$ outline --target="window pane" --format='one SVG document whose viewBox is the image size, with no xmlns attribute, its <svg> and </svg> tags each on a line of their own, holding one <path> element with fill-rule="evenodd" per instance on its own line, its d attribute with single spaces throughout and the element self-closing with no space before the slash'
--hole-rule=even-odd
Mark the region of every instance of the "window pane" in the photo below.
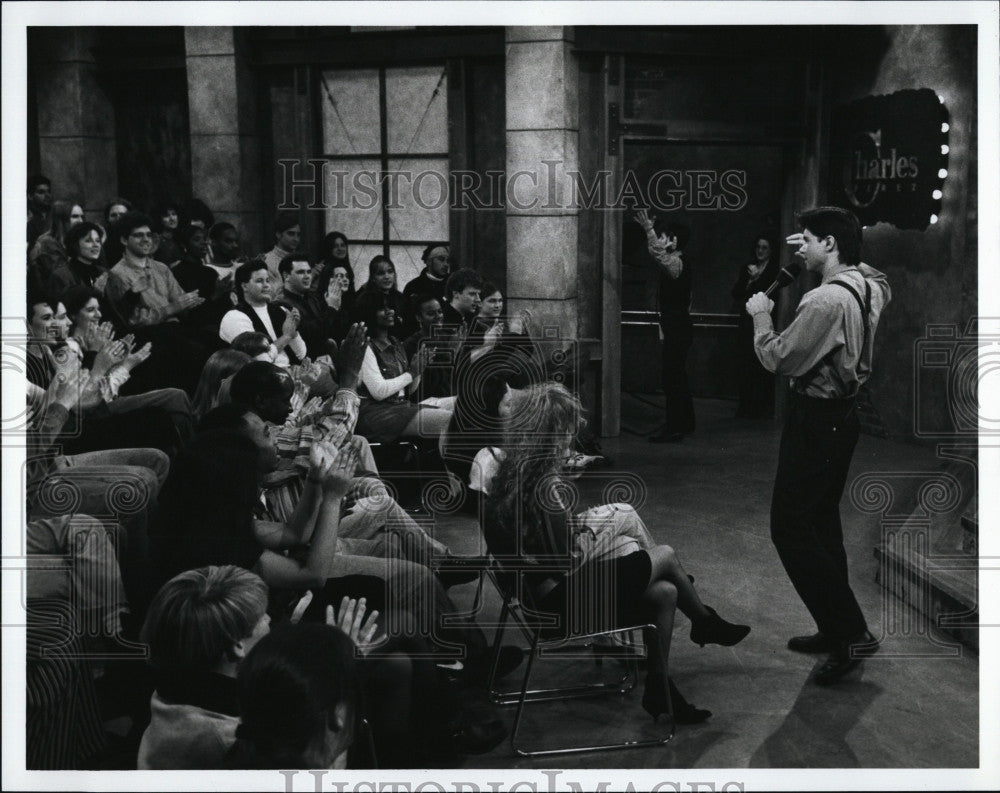
<svg viewBox="0 0 1000 793">
<path fill-rule="evenodd" d="M 323 153 L 333 155 L 356 154 L 377 154 L 380 150 L 379 82 L 377 69 L 364 70 L 333 70 L 322 73 L 319 87 L 323 130 Z"/>
<path fill-rule="evenodd" d="M 443 159 L 400 160 L 389 159 L 390 172 L 400 173 L 398 195 L 399 208 L 389 208 L 390 227 L 390 240 L 447 240 L 449 235 L 449 194 L 448 190 L 449 160 Z"/>
<path fill-rule="evenodd" d="M 446 68 L 441 65 L 387 70 L 386 75 L 388 154 L 431 153 L 448 153 L 447 100 Z"/>
<path fill-rule="evenodd" d="M 326 227 L 328 231 L 339 230 L 352 240 L 382 240 L 381 187 L 379 183 L 380 167 L 378 160 L 340 160 L 327 162 L 324 172 L 325 177 Z M 361 206 L 355 209 L 354 201 Z"/>
<path fill-rule="evenodd" d="M 418 275 L 424 267 L 421 255 L 425 247 L 424 245 L 409 246 L 391 245 L 389 255 L 396 267 L 397 273 L 397 285 L 401 292 L 407 283 Z"/>
</svg>

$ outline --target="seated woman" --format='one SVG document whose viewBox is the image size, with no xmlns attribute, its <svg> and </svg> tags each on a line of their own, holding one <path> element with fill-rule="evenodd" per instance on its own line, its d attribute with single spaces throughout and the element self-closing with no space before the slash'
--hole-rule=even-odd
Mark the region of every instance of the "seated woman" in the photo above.
<svg viewBox="0 0 1000 793">
<path fill-rule="evenodd" d="M 383 295 L 372 290 L 359 295 L 355 308 L 356 319 L 365 324 L 369 340 L 361 368 L 359 394 L 361 402 L 357 427 L 357 432 L 374 442 L 387 443 L 403 438 L 429 437 L 439 438 L 452 418 L 452 411 L 443 409 L 410 403 L 405 397 L 408 392 L 416 389 L 421 375 L 432 353 L 428 347 L 421 348 L 409 362 L 402 345 L 392 334 L 396 321 L 396 311 Z"/>
<path fill-rule="evenodd" d="M 405 338 L 416 329 L 415 322 L 410 322 L 406 299 L 399 289 L 395 265 L 387 256 L 377 255 L 369 262 L 369 273 L 367 282 L 358 290 L 357 297 L 366 294 L 374 294 L 382 297 L 382 302 L 390 306 L 394 311 L 395 324 L 392 330 L 394 335 L 401 339 Z M 359 318 L 355 316 L 355 322 Z"/>
<path fill-rule="evenodd" d="M 590 633 L 649 622 L 657 628 L 646 636 L 649 664 L 642 706 L 655 719 L 668 708 L 668 689 L 677 723 L 698 723 L 711 715 L 687 703 L 667 676 L 667 663 L 675 613 L 677 607 L 692 620 L 691 639 L 697 644 L 735 645 L 749 633 L 750 627 L 729 623 L 703 604 L 672 548 L 663 544 L 623 555 L 598 554 L 597 531 L 568 512 L 559 494 L 561 464 L 579 426 L 582 410 L 580 402 L 558 383 L 544 383 L 529 388 L 509 424 L 502 456 L 490 484 L 484 531 L 492 554 L 564 560 L 565 572 L 548 570 L 523 575 L 538 611 L 559 615 L 561 627 L 572 621 Z M 609 591 L 614 591 L 613 604 L 602 601 Z M 600 592 L 600 607 L 594 601 Z"/>
<path fill-rule="evenodd" d="M 239 713 L 236 692 L 236 671 L 256 643 L 269 632 L 268 588 L 258 575 L 228 564 L 184 571 L 163 585 L 151 603 L 140 636 L 149 649 L 148 663 L 152 666 L 156 687 L 150 702 L 151 720 L 139 744 L 138 769 L 223 769 L 225 758 L 235 740 Z"/>
</svg>

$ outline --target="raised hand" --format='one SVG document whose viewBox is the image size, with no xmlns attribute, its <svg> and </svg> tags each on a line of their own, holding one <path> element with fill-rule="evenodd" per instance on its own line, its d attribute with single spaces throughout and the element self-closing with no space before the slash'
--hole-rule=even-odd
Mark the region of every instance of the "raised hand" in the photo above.
<svg viewBox="0 0 1000 793">
<path fill-rule="evenodd" d="M 651 218 L 647 209 L 643 208 L 635 211 L 634 218 L 636 221 L 647 233 L 653 229 L 654 224 L 652 218 Z"/>
<path fill-rule="evenodd" d="M 379 614 L 378 609 L 366 614 L 367 608 L 366 599 L 362 598 L 358 600 L 345 596 L 341 602 L 339 610 L 335 611 L 333 605 L 328 605 L 326 609 L 326 624 L 338 628 L 348 635 L 361 652 L 365 655 L 371 649 L 374 636 L 378 629 L 377 618 Z"/>
<path fill-rule="evenodd" d="M 532 315 L 528 309 L 520 309 L 510 321 L 509 327 L 511 332 L 519 335 L 527 333 Z"/>
<path fill-rule="evenodd" d="M 150 356 L 152 347 L 151 342 L 147 342 L 144 346 L 129 353 L 122 362 L 123 367 L 130 372 L 137 366 L 147 360 Z"/>
<path fill-rule="evenodd" d="M 343 286 L 336 278 L 331 278 L 325 296 L 325 301 L 328 306 L 336 310 L 340 309 L 342 304 Z"/>
<path fill-rule="evenodd" d="M 356 383 L 364 357 L 368 342 L 365 323 L 355 323 L 350 328 L 340 348 L 338 358 L 338 371 L 342 385 L 346 386 L 350 383 Z"/>
<path fill-rule="evenodd" d="M 325 494 L 330 497 L 341 498 L 346 494 L 350 487 L 358 464 L 359 457 L 357 448 L 351 442 L 350 436 L 346 436 L 344 445 L 335 448 L 335 453 L 329 467 L 325 472 L 325 477 L 323 483 L 323 489 Z"/>
<path fill-rule="evenodd" d="M 483 346 L 491 348 L 496 346 L 501 338 L 504 331 L 504 324 L 498 321 L 483 333 Z"/>
<path fill-rule="evenodd" d="M 424 345 L 415 353 L 410 362 L 408 370 L 414 378 L 421 376 L 431 359 L 433 352 L 429 346 Z"/>
<path fill-rule="evenodd" d="M 309 390 L 309 386 L 300 382 L 297 382 L 290 400 L 291 408 L 286 424 L 296 425 L 299 414 L 307 400 Z"/>
<path fill-rule="evenodd" d="M 88 385 L 91 375 L 86 369 L 78 368 L 55 375 L 49 387 L 48 392 L 50 401 L 55 404 L 61 404 L 68 411 L 72 410 L 79 402 L 84 388 Z"/>
<path fill-rule="evenodd" d="M 282 327 L 282 336 L 291 339 L 297 335 L 297 331 L 300 321 L 300 314 L 298 309 L 292 308 L 287 314 Z"/>
<path fill-rule="evenodd" d="M 114 366 L 124 361 L 128 353 L 128 348 L 124 340 L 116 340 L 106 342 L 98 352 L 95 358 L 92 368 L 92 374 L 96 377 L 101 377 L 106 373 Z"/>
</svg>

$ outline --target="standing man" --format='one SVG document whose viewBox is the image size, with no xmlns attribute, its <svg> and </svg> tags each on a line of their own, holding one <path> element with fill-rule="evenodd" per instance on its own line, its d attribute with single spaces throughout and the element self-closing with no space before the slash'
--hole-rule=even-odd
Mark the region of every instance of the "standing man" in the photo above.
<svg viewBox="0 0 1000 793">
<path fill-rule="evenodd" d="M 660 227 L 649 216 L 647 210 L 638 210 L 635 217 L 647 234 L 647 248 L 658 267 L 660 276 L 659 297 L 660 324 L 662 333 L 662 383 L 665 401 L 665 415 L 663 427 L 648 438 L 651 443 L 679 442 L 695 430 L 695 416 L 686 367 L 687 355 L 693 341 L 693 325 L 690 315 L 692 278 L 690 264 L 684 261 L 682 251 L 691 233 L 686 227 L 675 223 L 664 224 Z"/>
<path fill-rule="evenodd" d="M 407 283 L 403 291 L 404 296 L 411 300 L 417 295 L 429 295 L 437 299 L 439 303 L 444 301 L 446 284 L 451 271 L 451 258 L 448 246 L 431 244 L 426 247 L 422 254 L 422 259 L 426 265 L 419 275 Z"/>
<path fill-rule="evenodd" d="M 859 430 L 855 395 L 871 373 L 873 344 L 878 318 L 892 296 L 884 275 L 860 262 L 862 233 L 855 215 L 837 207 L 820 207 L 800 214 L 796 219 L 801 232 L 787 237 L 808 270 L 821 275 L 821 285 L 803 296 L 793 321 L 781 335 L 774 331 L 770 312 L 775 304 L 761 292 L 750 297 L 745 306 L 753 320 L 755 352 L 766 370 L 791 377 L 791 387 L 771 504 L 771 535 L 786 572 L 819 628 L 816 634 L 791 638 L 787 645 L 792 651 L 830 654 L 813 679 L 824 686 L 839 679 L 878 649 L 849 583 L 839 508 Z"/>
</svg>

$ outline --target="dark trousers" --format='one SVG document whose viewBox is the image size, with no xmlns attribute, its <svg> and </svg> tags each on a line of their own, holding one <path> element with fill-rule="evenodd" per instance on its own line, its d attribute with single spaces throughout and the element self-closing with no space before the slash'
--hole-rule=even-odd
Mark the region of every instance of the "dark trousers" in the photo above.
<svg viewBox="0 0 1000 793">
<path fill-rule="evenodd" d="M 849 583 L 839 506 L 854 449 L 859 435 L 859 424 L 854 400 L 828 400 L 811 398 L 792 393 L 789 400 L 771 506 L 771 537 L 791 581 L 822 633 L 837 640 L 846 640 L 866 631 L 867 625 Z"/>
<path fill-rule="evenodd" d="M 695 431 L 695 415 L 686 366 L 687 356 L 693 340 L 693 328 L 690 316 L 686 314 L 675 316 L 664 314 L 661 324 L 664 338 L 662 345 L 662 383 L 665 400 L 665 432 L 686 434 Z"/>
</svg>

